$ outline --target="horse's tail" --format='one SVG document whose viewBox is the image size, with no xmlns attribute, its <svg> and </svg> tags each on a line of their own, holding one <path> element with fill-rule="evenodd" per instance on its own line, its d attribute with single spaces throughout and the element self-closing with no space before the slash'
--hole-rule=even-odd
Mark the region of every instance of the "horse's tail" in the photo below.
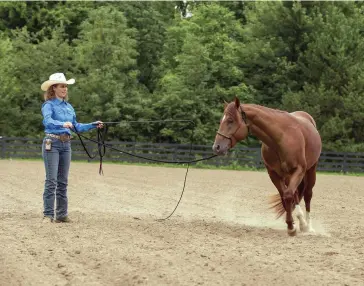
<svg viewBox="0 0 364 286">
<path fill-rule="evenodd" d="M 275 210 L 277 214 L 277 219 L 281 217 L 285 212 L 285 209 L 284 202 L 280 194 L 279 193 L 275 195 L 270 196 L 269 203 L 273 205 L 269 208 L 271 209 L 275 209 Z M 299 202 L 300 202 L 304 194 L 305 186 L 305 180 L 302 180 L 302 181 L 298 187 L 298 194 Z"/>
<path fill-rule="evenodd" d="M 283 201 L 280 194 L 279 193 L 275 195 L 270 196 L 269 202 L 272 206 L 271 205 L 270 209 L 275 209 L 275 211 L 277 215 L 277 219 L 281 217 L 285 212 L 284 202 Z"/>
</svg>

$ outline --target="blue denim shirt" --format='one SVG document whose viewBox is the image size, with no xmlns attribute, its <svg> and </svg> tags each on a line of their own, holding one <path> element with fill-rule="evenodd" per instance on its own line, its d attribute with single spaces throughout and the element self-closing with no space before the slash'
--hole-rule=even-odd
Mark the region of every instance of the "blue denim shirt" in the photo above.
<svg viewBox="0 0 364 286">
<path fill-rule="evenodd" d="M 76 115 L 74 110 L 71 104 L 66 101 L 57 98 L 45 101 L 42 106 L 43 124 L 45 127 L 45 133 L 58 134 L 67 134 L 71 135 L 71 130 L 62 126 L 66 122 L 71 122 L 78 132 L 84 132 L 97 127 L 98 126 L 91 123 L 87 124 L 78 123 L 76 120 Z"/>
</svg>

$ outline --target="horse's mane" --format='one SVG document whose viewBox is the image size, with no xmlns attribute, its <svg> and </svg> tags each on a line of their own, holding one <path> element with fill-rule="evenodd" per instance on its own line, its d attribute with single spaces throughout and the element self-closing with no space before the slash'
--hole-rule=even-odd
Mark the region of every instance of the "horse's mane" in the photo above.
<svg viewBox="0 0 364 286">
<path fill-rule="evenodd" d="M 268 112 L 279 113 L 287 113 L 289 112 L 278 109 L 271 108 L 255 104 L 249 104 L 249 106 L 254 107 L 258 109 L 263 110 Z"/>
<path fill-rule="evenodd" d="M 255 104 L 246 104 L 257 109 L 261 110 L 265 112 L 273 113 L 288 114 L 288 112 L 286 111 L 271 108 Z M 225 110 L 225 114 L 227 114 L 235 118 L 236 114 L 236 107 L 234 102 L 232 102 L 228 104 Z M 242 108 L 244 111 L 244 104 L 242 104 Z"/>
</svg>

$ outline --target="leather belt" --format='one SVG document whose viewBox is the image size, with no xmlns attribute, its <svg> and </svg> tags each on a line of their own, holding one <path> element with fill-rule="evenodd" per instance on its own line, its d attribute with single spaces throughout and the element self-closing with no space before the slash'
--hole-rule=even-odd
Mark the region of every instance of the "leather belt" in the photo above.
<svg viewBox="0 0 364 286">
<path fill-rule="evenodd" d="M 62 134 L 58 135 L 54 134 L 47 134 L 45 135 L 51 137 L 61 140 L 63 142 L 65 142 L 70 141 L 72 137 L 70 135 L 66 134 Z"/>
</svg>

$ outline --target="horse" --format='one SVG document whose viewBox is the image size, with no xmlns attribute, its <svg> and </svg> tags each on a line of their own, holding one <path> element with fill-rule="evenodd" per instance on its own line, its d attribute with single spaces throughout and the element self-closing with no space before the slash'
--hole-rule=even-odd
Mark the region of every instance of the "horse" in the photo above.
<svg viewBox="0 0 364 286">
<path fill-rule="evenodd" d="M 250 133 L 261 141 L 261 153 L 263 162 L 271 180 L 278 192 L 271 200 L 272 206 L 276 210 L 278 218 L 286 213 L 287 234 L 294 237 L 297 233 L 293 218 L 293 210 L 298 218 L 301 232 L 314 232 L 310 215 L 310 207 L 313 188 L 316 182 L 316 175 L 317 167 L 322 148 L 321 136 L 316 128 L 316 124 L 312 116 L 303 111 L 288 112 L 255 104 L 241 104 L 236 96 L 235 100 L 229 103 L 225 102 L 224 111 L 212 148 L 215 155 L 226 155 L 229 149 L 234 147 L 236 143 L 245 139 Z M 301 199 L 304 198 L 306 213 L 306 218 L 300 206 Z"/>
</svg>

